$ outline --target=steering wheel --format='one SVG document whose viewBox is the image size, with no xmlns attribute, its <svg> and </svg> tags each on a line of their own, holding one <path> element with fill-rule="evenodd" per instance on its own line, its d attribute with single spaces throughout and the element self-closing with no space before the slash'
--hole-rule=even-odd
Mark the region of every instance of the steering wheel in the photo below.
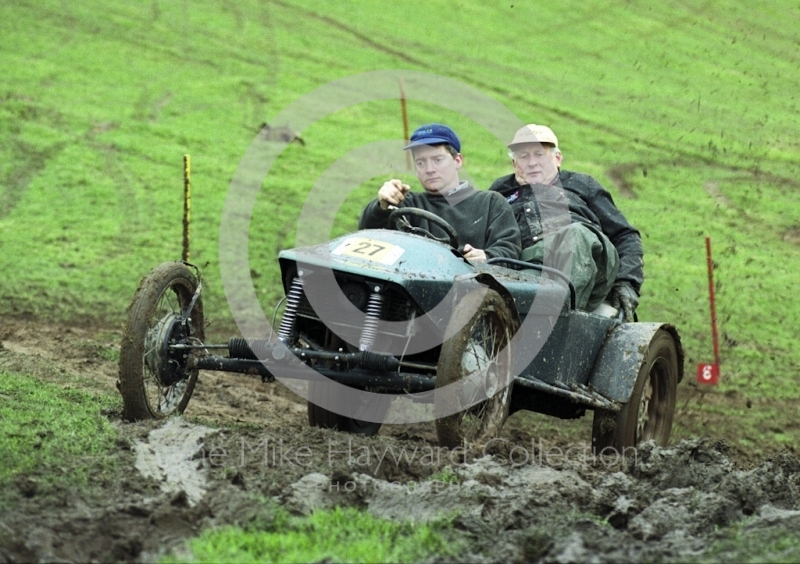
<svg viewBox="0 0 800 564">
<path fill-rule="evenodd" d="M 446 221 L 440 217 L 423 209 L 411 207 L 402 207 L 392 211 L 388 218 L 388 222 L 391 227 L 399 231 L 414 234 L 421 235 L 439 242 L 449 244 L 453 249 L 458 250 L 460 246 L 458 236 L 454 228 Z M 444 230 L 448 237 L 444 238 L 437 237 L 428 231 L 422 228 L 413 226 L 409 224 L 408 220 L 403 221 L 407 216 L 415 216 L 428 221 L 434 224 Z"/>
</svg>

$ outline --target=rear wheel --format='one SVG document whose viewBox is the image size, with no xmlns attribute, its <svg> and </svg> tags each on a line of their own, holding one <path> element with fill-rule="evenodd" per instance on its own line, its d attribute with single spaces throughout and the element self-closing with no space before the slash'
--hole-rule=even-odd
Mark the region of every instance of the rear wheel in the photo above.
<svg viewBox="0 0 800 564">
<path fill-rule="evenodd" d="M 195 387 L 198 371 L 187 369 L 189 351 L 170 348 L 169 344 L 201 344 L 204 337 L 204 322 L 202 304 L 199 295 L 190 312 L 188 310 L 198 286 L 197 278 L 185 264 L 177 262 L 161 264 L 144 278 L 134 296 L 120 351 L 118 386 L 123 399 L 125 418 L 129 420 L 160 418 L 184 412 Z"/>
<path fill-rule="evenodd" d="M 592 433 L 592 441 L 594 452 L 600 454 L 605 448 L 607 453 L 612 449 L 619 453 L 625 448 L 637 446 L 641 442 L 652 440 L 660 446 L 666 446 L 670 436 L 676 402 L 679 365 L 677 349 L 672 335 L 663 329 L 657 331 L 649 344 L 647 353 L 640 367 L 630 399 L 618 414 L 604 410 L 595 410 Z"/>
<path fill-rule="evenodd" d="M 448 325 L 447 334 L 452 336 L 443 343 L 437 367 L 436 386 L 434 400 L 437 413 L 436 428 L 439 441 L 442 446 L 453 448 L 464 443 L 479 445 L 497 436 L 508 416 L 513 378 L 512 350 L 509 344 L 516 329 L 514 319 L 508 306 L 500 295 L 492 290 L 480 289 L 469 293 L 459 304 Z M 447 385 L 459 382 L 463 384 L 444 390 Z"/>
</svg>

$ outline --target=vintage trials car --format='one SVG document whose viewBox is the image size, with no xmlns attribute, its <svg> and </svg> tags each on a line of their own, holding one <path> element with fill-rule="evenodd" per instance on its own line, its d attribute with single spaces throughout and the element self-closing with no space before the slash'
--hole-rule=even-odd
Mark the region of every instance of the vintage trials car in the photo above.
<svg viewBox="0 0 800 564">
<path fill-rule="evenodd" d="M 578 418 L 593 409 L 592 443 L 597 452 L 608 447 L 620 449 L 651 439 L 664 446 L 669 439 L 676 401 L 676 388 L 683 375 L 683 354 L 677 329 L 666 323 L 623 323 L 615 311 L 605 315 L 576 310 L 574 289 L 566 275 L 545 266 L 498 258 L 483 264 L 471 264 L 462 257 L 456 232 L 440 218 L 414 208 L 399 208 L 389 219 L 395 230 L 363 230 L 320 245 L 280 252 L 279 259 L 285 293 L 283 314 L 276 331 L 257 339 L 232 338 L 226 345 L 204 342 L 204 319 L 199 272 L 183 261 L 164 263 L 144 277 L 134 297 L 121 348 L 119 385 L 127 419 L 160 418 L 185 410 L 201 369 L 258 374 L 267 382 L 275 377 L 309 379 L 308 413 L 310 425 L 363 434 L 376 434 L 389 405 L 380 398 L 403 394 L 434 405 L 438 438 L 443 446 L 485 442 L 497 434 L 509 413 L 523 408 L 561 418 Z M 367 390 L 374 399 L 355 409 L 342 409 L 341 389 Z M 408 218 L 420 214 L 449 234 L 444 240 L 411 225 Z"/>
</svg>

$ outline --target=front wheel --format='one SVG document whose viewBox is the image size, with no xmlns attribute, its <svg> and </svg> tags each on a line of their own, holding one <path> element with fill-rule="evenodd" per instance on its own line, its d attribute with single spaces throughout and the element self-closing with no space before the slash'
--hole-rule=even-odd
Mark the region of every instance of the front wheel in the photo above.
<svg viewBox="0 0 800 564">
<path fill-rule="evenodd" d="M 660 446 L 666 446 L 669 439 L 675 410 L 679 372 L 679 362 L 677 349 L 673 336 L 665 330 L 659 329 L 651 340 L 646 354 L 640 366 L 630 399 L 618 414 L 604 410 L 595 410 L 592 433 L 593 452 L 600 454 L 605 449 L 612 449 L 619 453 L 629 447 L 635 447 L 641 442 L 652 440 Z"/>
<path fill-rule="evenodd" d="M 446 334 L 450 337 L 443 343 L 437 367 L 434 401 L 437 414 L 436 427 L 439 444 L 454 449 L 465 442 L 472 445 L 480 445 L 498 435 L 508 415 L 513 378 L 513 359 L 510 342 L 517 327 L 510 309 L 502 297 L 493 290 L 483 288 L 470 292 L 460 302 L 448 325 Z"/>
<path fill-rule="evenodd" d="M 118 385 L 124 403 L 124 417 L 129 420 L 160 418 L 184 412 L 195 387 L 198 371 L 188 369 L 189 350 L 171 348 L 170 344 L 202 344 L 204 336 L 204 320 L 200 296 L 192 303 L 199 284 L 196 275 L 182 262 L 169 262 L 158 266 L 142 280 L 133 298 L 121 346 Z"/>
</svg>

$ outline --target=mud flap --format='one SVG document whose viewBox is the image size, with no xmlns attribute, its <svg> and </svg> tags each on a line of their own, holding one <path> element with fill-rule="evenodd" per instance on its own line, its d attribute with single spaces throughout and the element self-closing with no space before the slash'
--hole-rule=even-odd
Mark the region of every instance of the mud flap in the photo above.
<svg viewBox="0 0 800 564">
<path fill-rule="evenodd" d="M 663 329 L 671 334 L 675 342 L 679 366 L 678 383 L 683 377 L 684 354 L 676 328 L 672 325 L 660 323 L 623 323 L 615 328 L 606 341 L 598 356 L 588 383 L 591 388 L 611 400 L 622 403 L 627 403 L 632 393 L 636 379 L 652 338 L 659 329 Z"/>
<path fill-rule="evenodd" d="M 475 275 L 476 281 L 485 286 L 497 292 L 503 299 L 506 303 L 513 317 L 515 328 L 518 328 L 521 323 L 519 314 L 512 296 L 508 289 L 506 288 L 492 276 L 487 273 L 479 273 Z"/>
</svg>

